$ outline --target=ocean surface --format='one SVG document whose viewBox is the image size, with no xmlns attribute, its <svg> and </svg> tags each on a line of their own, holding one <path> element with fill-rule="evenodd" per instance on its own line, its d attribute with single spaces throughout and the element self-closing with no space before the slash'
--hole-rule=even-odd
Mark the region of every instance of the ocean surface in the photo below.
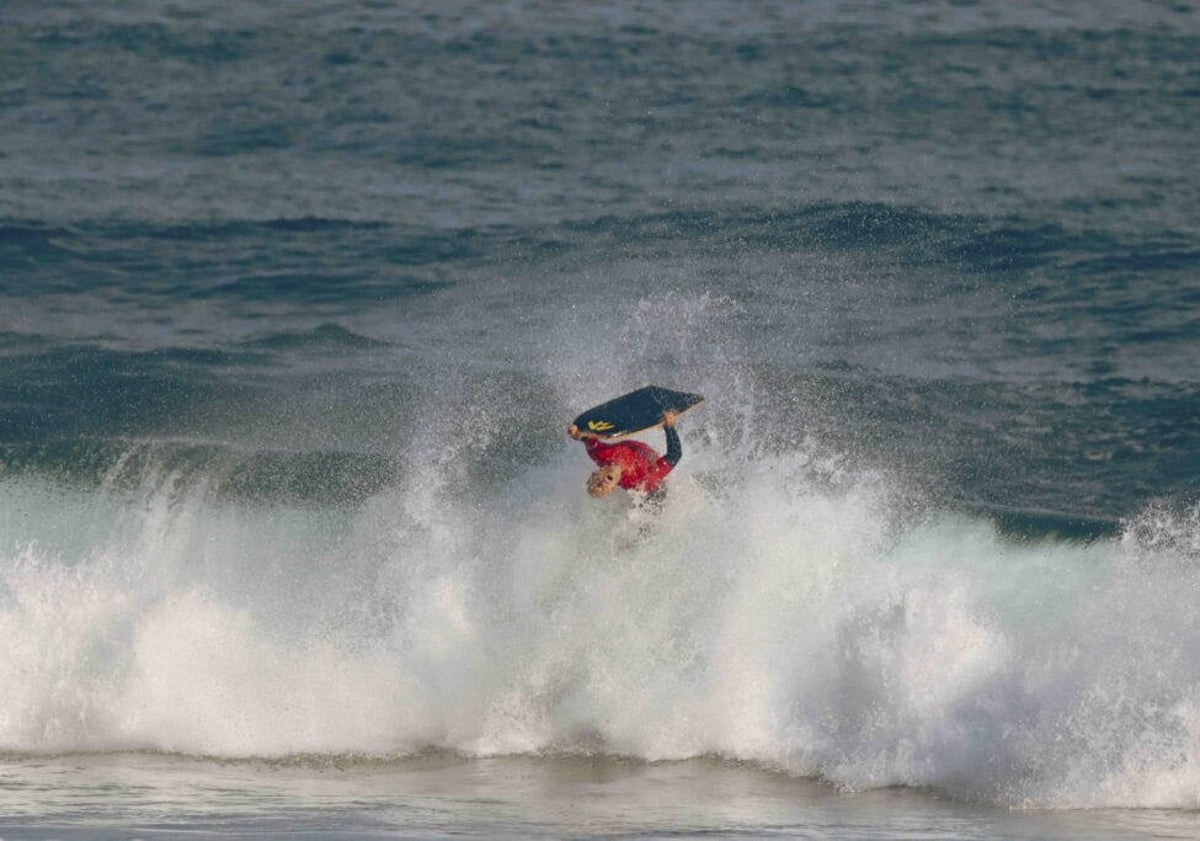
<svg viewBox="0 0 1200 841">
<path fill-rule="evenodd" d="M 216 2 L 212 0 L 2 0 L 0 13 L 0 838 L 487 837 L 1139 838 L 1200 836 L 1200 7 L 1181 0 L 881 0 L 877 2 Z M 651 382 L 708 397 L 679 421 L 684 455 L 656 517 L 620 494 L 596 502 L 583 491 L 590 462 L 563 429 L 582 409 Z"/>
</svg>

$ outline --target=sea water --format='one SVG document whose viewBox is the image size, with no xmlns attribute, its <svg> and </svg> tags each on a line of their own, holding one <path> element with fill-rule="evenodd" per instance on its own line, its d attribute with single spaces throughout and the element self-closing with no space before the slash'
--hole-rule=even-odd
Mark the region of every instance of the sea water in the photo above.
<svg viewBox="0 0 1200 841">
<path fill-rule="evenodd" d="M 1200 329 L 1200 12 L 1187 2 L 667 3 L 16 3 L 0 7 L 0 838 L 483 836 L 1128 837 L 1200 834 Z M 564 427 L 582 409 L 649 382 L 708 396 L 679 422 L 684 456 L 652 521 L 622 494 L 594 502 L 582 489 L 590 463 Z"/>
</svg>

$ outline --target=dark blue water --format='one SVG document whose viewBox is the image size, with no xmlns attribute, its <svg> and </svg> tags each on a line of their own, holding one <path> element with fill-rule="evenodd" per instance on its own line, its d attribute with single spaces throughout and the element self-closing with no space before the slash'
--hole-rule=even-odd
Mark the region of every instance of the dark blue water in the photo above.
<svg viewBox="0 0 1200 841">
<path fill-rule="evenodd" d="M 1196 808 L 1200 643 L 1185 595 L 1198 579 L 1200 458 L 1200 14 L 1191 3 L 561 3 L 39 4 L 16 1 L 0 9 L 0 621 L 13 645 L 0 664 L 0 751 L 148 750 L 213 755 L 601 752 L 650 760 L 719 755 L 863 788 L 904 784 L 1000 804 Z M 582 408 L 649 382 L 706 393 L 709 400 L 681 423 L 685 454 L 659 540 L 637 549 L 637 564 L 612 550 L 630 512 L 581 493 L 588 462 L 561 430 Z M 372 711 L 368 727 L 322 716 L 344 704 Z"/>
</svg>

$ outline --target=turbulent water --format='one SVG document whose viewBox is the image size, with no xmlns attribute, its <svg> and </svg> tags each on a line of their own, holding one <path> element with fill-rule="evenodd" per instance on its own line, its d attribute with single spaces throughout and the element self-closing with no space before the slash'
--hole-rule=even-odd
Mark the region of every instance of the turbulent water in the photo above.
<svg viewBox="0 0 1200 841">
<path fill-rule="evenodd" d="M 1200 14 L 1187 2 L 623 3 L 387 4 L 13 3 L 0 8 L 0 755 L 0 800 L 30 828 L 73 822 L 14 782 L 60 761 L 154 777 L 158 763 L 203 777 L 213 761 L 273 780 L 295 761 L 376 774 L 380 763 L 506 761 L 532 775 L 566 761 L 697 762 L 742 781 L 818 779 L 857 796 L 896 785 L 983 807 L 1169 809 L 1200 810 L 1200 321 Z M 590 462 L 563 429 L 584 408 L 650 382 L 708 396 L 679 422 L 684 452 L 661 515 L 649 522 L 623 498 L 592 501 L 582 490 Z M 867 799 L 823 831 L 853 836 L 887 808 Z M 562 817 L 558 831 L 629 831 L 638 820 L 581 827 Z M 644 829 L 692 829 L 646 807 Z M 528 825 L 491 817 L 490 834 L 520 835 Z M 743 831 L 778 827 L 765 806 Z"/>
</svg>

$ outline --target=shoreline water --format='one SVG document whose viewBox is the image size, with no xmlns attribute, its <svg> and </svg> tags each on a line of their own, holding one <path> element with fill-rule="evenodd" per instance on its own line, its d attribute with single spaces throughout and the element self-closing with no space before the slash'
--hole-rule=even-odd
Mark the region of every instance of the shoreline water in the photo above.
<svg viewBox="0 0 1200 841">
<path fill-rule="evenodd" d="M 797 778 L 749 765 L 708 759 L 653 763 L 610 757 L 516 757 L 470 758 L 442 753 L 407 759 L 295 758 L 276 761 L 208 759 L 136 753 L 4 758 L 0 765 L 0 838 L 114 839 L 139 837 L 219 839 L 284 835 L 301 838 L 604 837 L 638 838 L 748 836 L 864 839 L 949 837 L 963 839 L 1124 839 L 1190 835 L 1200 829 L 1197 813 L 1145 810 L 1022 811 L 958 802 L 927 792 L 893 788 L 851 793 L 819 781 Z"/>
</svg>

